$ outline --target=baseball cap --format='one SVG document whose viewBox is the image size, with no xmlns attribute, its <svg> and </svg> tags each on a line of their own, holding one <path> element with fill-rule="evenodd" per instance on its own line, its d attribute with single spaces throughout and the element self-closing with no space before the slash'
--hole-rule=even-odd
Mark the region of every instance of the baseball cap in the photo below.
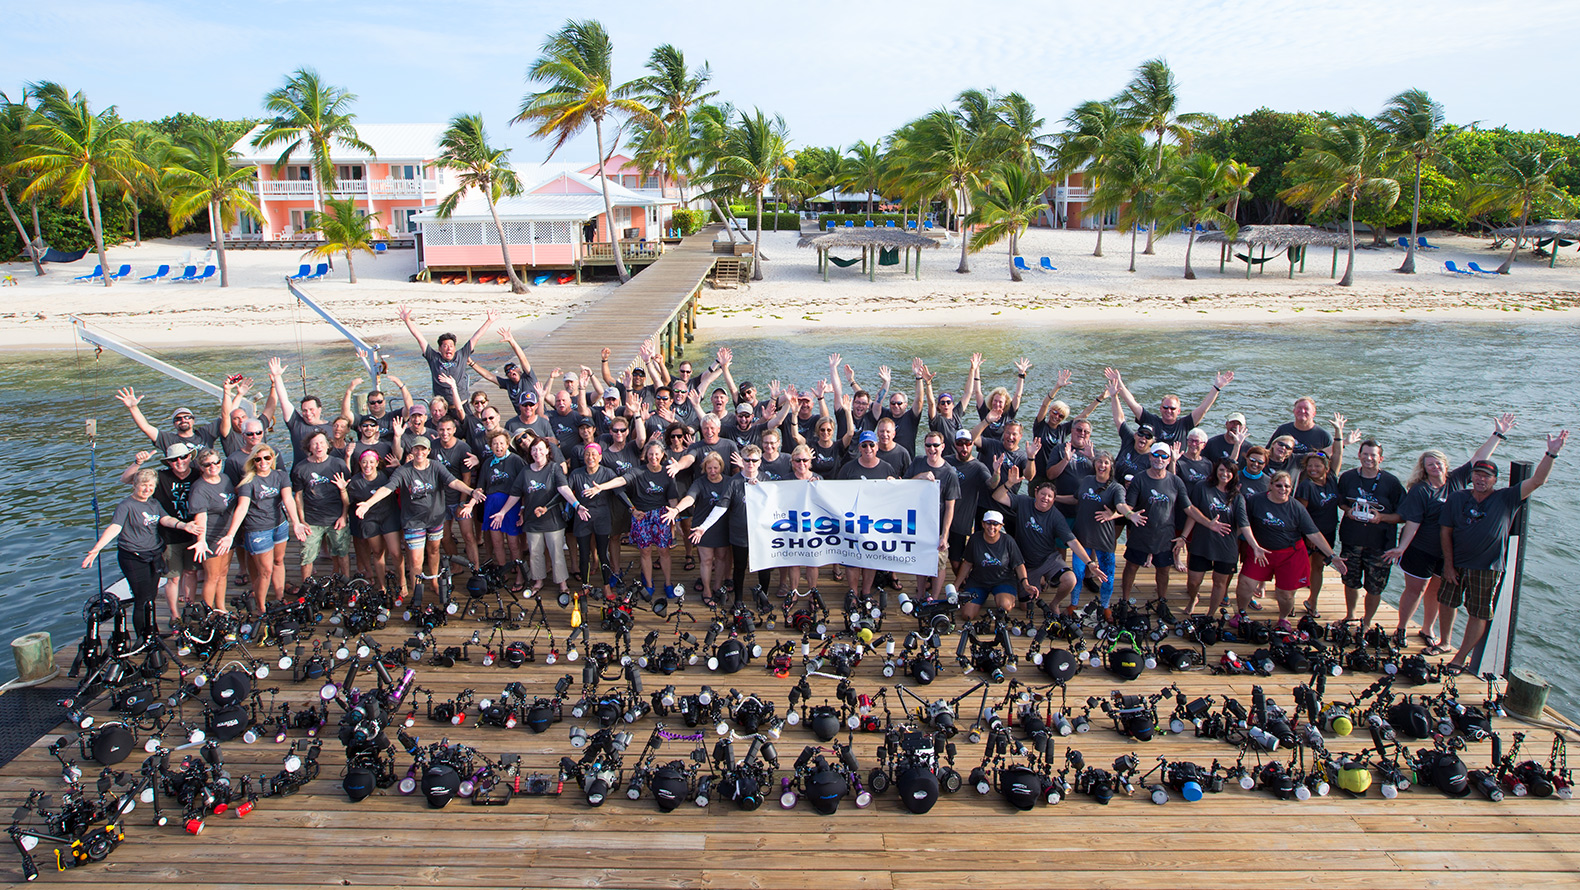
<svg viewBox="0 0 1580 890">
<path fill-rule="evenodd" d="M 536 404 L 538 400 L 536 393 L 528 391 L 522 393 L 519 400 L 521 404 Z"/>
<path fill-rule="evenodd" d="M 377 426 L 379 423 L 378 419 L 370 415 L 364 415 L 357 420 L 357 427 L 372 425 Z"/>
<path fill-rule="evenodd" d="M 429 438 L 425 436 L 418 436 L 413 441 L 410 447 L 414 449 L 419 447 L 431 450 L 431 442 Z"/>
<path fill-rule="evenodd" d="M 189 457 L 198 450 L 194 447 L 184 442 L 177 442 L 169 446 L 162 460 L 164 462 L 170 462 L 185 457 Z"/>
<path fill-rule="evenodd" d="M 180 407 L 171 414 L 172 420 L 183 415 L 191 416 L 195 417 L 194 413 L 191 408 Z"/>
<path fill-rule="evenodd" d="M 1136 435 L 1145 436 L 1149 438 L 1155 438 L 1156 433 L 1153 427 L 1149 424 L 1141 424 L 1136 431 Z"/>
<path fill-rule="evenodd" d="M 1496 464 L 1489 460 L 1480 460 L 1474 462 L 1472 466 L 1472 471 L 1485 473 L 1496 479 L 1499 474 L 1498 468 Z"/>
<path fill-rule="evenodd" d="M 858 444 L 875 443 L 878 441 L 875 432 L 868 430 L 861 433 L 858 439 Z"/>
<path fill-rule="evenodd" d="M 514 362 L 508 362 L 503 366 L 503 370 L 507 373 L 512 370 L 516 370 L 519 366 Z"/>
<path fill-rule="evenodd" d="M 577 427 L 594 427 L 596 424 L 593 418 L 588 416 L 582 416 L 577 423 Z"/>
<path fill-rule="evenodd" d="M 994 523 L 1002 525 L 1004 521 L 1002 513 L 995 510 L 985 511 L 982 520 L 983 523 Z"/>
<path fill-rule="evenodd" d="M 603 391 L 603 398 L 619 398 L 619 392 L 617 388 L 611 386 L 605 388 Z"/>
<path fill-rule="evenodd" d="M 956 442 L 967 441 L 971 441 L 973 437 L 970 431 L 962 429 L 957 431 L 954 438 Z"/>
<path fill-rule="evenodd" d="M 1156 443 L 1149 450 L 1151 454 L 1160 454 L 1166 456 L 1172 456 L 1172 450 L 1166 443 Z"/>
<path fill-rule="evenodd" d="M 569 382 L 574 382 L 578 379 L 576 374 L 572 373 L 565 373 L 563 376 L 564 381 Z"/>
<path fill-rule="evenodd" d="M 737 405 L 735 413 L 738 415 L 750 415 L 754 413 L 756 409 L 749 403 L 743 402 Z"/>
<path fill-rule="evenodd" d="M 422 402 L 418 401 L 407 408 L 408 415 L 424 415 L 428 414 L 428 407 Z"/>
<path fill-rule="evenodd" d="M 1226 424 L 1239 422 L 1242 426 L 1246 425 L 1246 418 L 1242 413 L 1236 412 L 1230 414 L 1226 419 Z"/>
<path fill-rule="evenodd" d="M 633 377 L 640 376 L 644 378 L 647 376 L 645 369 L 639 367 L 632 370 L 631 373 Z"/>
</svg>

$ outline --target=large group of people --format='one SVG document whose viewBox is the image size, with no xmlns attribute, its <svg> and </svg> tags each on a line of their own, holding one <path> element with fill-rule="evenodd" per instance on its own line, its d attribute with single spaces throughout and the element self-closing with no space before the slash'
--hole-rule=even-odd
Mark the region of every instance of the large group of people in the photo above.
<svg viewBox="0 0 1580 890">
<path fill-rule="evenodd" d="M 1019 359 L 1006 386 L 983 380 L 983 356 L 974 353 L 956 393 L 919 357 L 908 388 L 881 366 L 870 389 L 838 354 L 829 356 L 827 375 L 804 386 L 736 379 L 731 350 L 720 348 L 703 371 L 682 359 L 672 372 L 649 342 L 629 369 L 616 371 L 605 348 L 598 367 L 554 368 L 542 379 L 507 326 L 495 329 L 511 356 L 497 371 L 474 358 L 480 340 L 498 320 L 492 312 L 466 343 L 445 332 L 431 345 L 405 306 L 399 311 L 429 368 L 430 397 L 417 398 L 400 378 L 386 373 L 356 406 L 362 378 L 350 380 L 331 419 L 317 395 L 289 398 L 282 361 L 270 359 L 265 404 L 249 411 L 252 379 L 228 377 L 216 420 L 200 425 L 192 408 L 176 408 L 164 430 L 151 424 L 130 387 L 117 394 L 150 444 L 122 474 L 131 489 L 83 565 L 119 536 L 119 563 L 137 601 L 137 628 L 154 633 L 153 606 L 160 576 L 172 614 L 191 600 L 224 611 L 232 552 L 244 553 L 241 577 L 259 611 L 285 594 L 287 541 L 298 539 L 303 580 L 326 558 L 336 573 L 359 573 L 400 600 L 422 597 L 446 553 L 475 567 L 487 559 L 508 568 L 519 592 L 620 586 L 629 547 L 647 596 L 674 597 L 693 582 L 708 605 L 751 591 L 793 598 L 829 582 L 860 598 L 907 582 L 861 566 L 832 566 L 832 583 L 811 564 L 748 575 L 746 486 L 784 480 L 921 479 L 938 485 L 941 519 L 936 568 L 913 579 L 918 598 L 941 598 L 953 584 L 966 617 L 1044 597 L 1064 610 L 1109 610 L 1112 595 L 1163 598 L 1177 573 L 1186 577 L 1186 612 L 1227 608 L 1246 615 L 1264 609 L 1281 627 L 1319 610 L 1326 566 L 1342 579 L 1345 618 L 1370 626 L 1395 566 L 1405 576 L 1395 635 L 1402 645 L 1417 608 L 1424 610 L 1419 642 L 1428 654 L 1447 654 L 1460 607 L 1469 621 L 1450 666 L 1462 667 L 1490 620 L 1514 512 L 1548 476 L 1568 433 L 1551 434 L 1530 478 L 1501 489 L 1492 455 L 1516 425 L 1512 414 L 1496 417 L 1486 441 L 1458 468 L 1442 450 L 1425 450 L 1404 481 L 1384 467 L 1384 444 L 1353 431 L 1338 412 L 1324 428 L 1314 398 L 1301 395 L 1264 445 L 1253 444 L 1244 414 L 1229 413 L 1217 431 L 1208 416 L 1235 376 L 1217 373 L 1194 409 L 1170 392 L 1153 412 L 1137 399 L 1119 370 L 1106 368 L 1100 388 L 1078 413 L 1058 395 L 1076 383 L 1072 371 L 1058 370 L 1028 426 L 1031 362 Z M 1106 404 L 1116 448 L 1099 446 L 1095 419 Z"/>
</svg>

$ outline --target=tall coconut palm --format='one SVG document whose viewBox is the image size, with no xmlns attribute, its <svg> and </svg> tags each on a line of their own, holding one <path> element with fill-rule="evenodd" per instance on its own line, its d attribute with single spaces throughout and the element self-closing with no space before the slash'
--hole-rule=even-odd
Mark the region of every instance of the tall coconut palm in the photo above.
<svg viewBox="0 0 1580 890">
<path fill-rule="evenodd" d="M 1259 167 L 1237 161 L 1232 158 L 1225 162 L 1227 166 L 1224 172 L 1227 203 L 1225 214 L 1233 221 L 1238 222 L 1238 209 L 1242 199 L 1251 197 L 1249 185 L 1259 171 Z"/>
<path fill-rule="evenodd" d="M 957 114 L 944 109 L 937 110 L 912 123 L 907 134 L 908 163 L 911 178 L 929 182 L 948 190 L 956 217 L 961 245 L 961 256 L 957 272 L 963 274 L 969 273 L 969 240 L 966 221 L 972 210 L 971 196 L 999 156 L 992 131 L 975 130 L 968 124 L 976 118 L 969 110 L 974 103 L 967 102 L 967 111 Z"/>
<path fill-rule="evenodd" d="M 1518 232 L 1508 256 L 1496 271 L 1500 274 L 1509 274 L 1533 210 L 1540 204 L 1558 207 L 1567 210 L 1573 202 L 1555 180 L 1552 173 L 1565 161 L 1562 156 L 1546 157 L 1542 152 L 1521 152 L 1512 156 L 1498 155 L 1483 181 L 1473 184 L 1470 190 L 1470 211 L 1474 214 L 1489 211 L 1502 211 L 1519 217 Z M 1557 250 L 1556 238 L 1551 249 Z"/>
<path fill-rule="evenodd" d="M 273 166 L 277 169 L 287 163 L 299 151 L 305 149 L 309 157 L 310 175 L 313 183 L 315 212 L 322 212 L 326 198 L 334 189 L 326 184 L 335 181 L 335 170 L 331 159 L 337 143 L 375 157 L 375 149 L 360 138 L 355 128 L 355 115 L 348 110 L 358 97 L 344 88 L 326 84 L 315 69 L 303 67 L 293 72 L 283 85 L 264 96 L 263 107 L 275 117 L 265 122 L 263 131 L 253 139 L 252 146 L 263 149 L 283 144 L 283 150 Z"/>
<path fill-rule="evenodd" d="M 1162 224 L 1171 229 L 1176 226 L 1189 227 L 1184 276 L 1191 281 L 1196 278 L 1191 262 L 1197 224 L 1208 222 L 1216 224 L 1232 244 L 1238 228 L 1233 219 L 1218 207 L 1225 202 L 1227 193 L 1234 190 L 1232 161 L 1219 161 L 1204 153 L 1197 153 L 1174 164 L 1168 173 L 1164 188 L 1159 198 L 1159 208 L 1164 219 Z"/>
<path fill-rule="evenodd" d="M 1030 169 L 1019 164 L 1005 164 L 995 170 L 975 196 L 975 220 L 982 226 L 972 234 L 970 249 L 975 252 L 1007 239 L 1009 251 L 1009 269 L 1011 280 L 1018 282 L 1023 280 L 1020 270 L 1014 261 L 1019 255 L 1019 239 L 1031 222 L 1039 216 L 1045 206 L 1044 195 L 1047 181 L 1040 169 Z"/>
<path fill-rule="evenodd" d="M 706 62 L 694 70 L 689 69 L 683 52 L 671 44 L 663 44 L 652 51 L 646 66 L 653 73 L 640 80 L 641 98 L 652 116 L 636 120 L 631 143 L 635 160 L 645 173 L 659 171 L 664 174 L 660 181 L 661 196 L 667 197 L 664 183 L 668 178 L 680 174 L 692 113 L 719 93 L 706 88 L 711 79 L 711 68 Z"/>
<path fill-rule="evenodd" d="M 147 173 L 127 178 L 128 187 L 122 191 L 121 197 L 130 206 L 133 229 L 134 246 L 141 246 L 140 217 L 142 200 L 162 201 L 160 172 L 167 166 L 173 146 L 169 139 L 162 133 L 144 125 L 132 124 L 132 150 L 144 166 Z"/>
<path fill-rule="evenodd" d="M 27 131 L 35 111 L 24 102 L 13 102 L 4 92 L 0 92 L 0 199 L 34 267 L 36 276 L 45 275 L 38 247 L 27 233 L 11 199 L 12 191 L 25 188 L 27 181 L 16 164 L 30 152 Z"/>
<path fill-rule="evenodd" d="M 874 209 L 873 204 L 882 186 L 886 173 L 886 161 L 880 141 L 869 143 L 860 140 L 848 150 L 842 164 L 843 178 L 841 184 L 867 193 L 866 214 L 870 218 Z"/>
<path fill-rule="evenodd" d="M 694 114 L 684 156 L 694 179 L 699 182 L 718 182 L 713 177 L 718 171 L 718 161 L 724 154 L 726 141 L 737 113 L 730 102 L 703 104 Z M 716 217 L 723 223 L 727 235 L 733 244 L 737 233 L 743 242 L 753 240 L 733 212 L 727 213 L 718 200 L 722 198 L 726 206 L 740 193 L 738 189 L 714 185 L 700 196 L 710 204 Z"/>
<path fill-rule="evenodd" d="M 113 105 L 94 113 L 82 92 L 69 95 L 58 84 L 47 82 L 29 87 L 38 102 L 38 112 L 26 129 L 33 147 L 29 154 L 16 162 L 15 167 L 35 177 L 22 193 L 24 200 L 55 193 L 63 206 L 80 200 L 84 217 L 94 238 L 101 268 L 109 272 L 100 199 L 100 182 L 111 188 L 128 188 L 131 179 L 146 174 L 146 166 L 134 153 L 130 127 L 120 119 Z M 108 273 L 102 277 L 104 287 L 113 285 Z"/>
<path fill-rule="evenodd" d="M 307 255 L 331 259 L 335 253 L 342 253 L 346 256 L 349 284 L 357 284 L 353 261 L 353 252 L 373 254 L 375 240 L 388 237 L 388 231 L 377 225 L 380 212 L 366 213 L 357 208 L 353 199 L 332 199 L 325 200 L 324 213 L 315 218 L 314 230 L 320 234 L 323 242 L 307 251 Z"/>
<path fill-rule="evenodd" d="M 836 193 L 844 180 L 845 173 L 844 160 L 844 153 L 838 146 L 826 147 L 811 146 L 795 152 L 795 168 L 797 178 L 807 184 L 807 188 L 814 197 L 826 190 Z"/>
<path fill-rule="evenodd" d="M 1178 86 L 1171 68 L 1164 59 L 1155 58 L 1143 62 L 1136 70 L 1132 79 L 1116 99 L 1122 113 L 1130 124 L 1155 136 L 1154 171 L 1160 175 L 1163 167 L 1163 151 L 1166 138 L 1171 135 L 1183 145 L 1188 147 L 1193 136 L 1191 127 L 1206 120 L 1205 115 L 1178 112 Z M 1150 225 L 1144 254 L 1154 254 L 1155 225 Z"/>
<path fill-rule="evenodd" d="M 1043 131 L 1045 119 L 1037 115 L 1034 105 L 1020 93 L 1013 92 L 1001 98 L 998 107 L 1002 138 L 1013 162 L 1030 167 L 1039 167 L 1051 160 L 1056 150 L 1053 138 Z"/>
<path fill-rule="evenodd" d="M 1139 133 L 1122 130 L 1110 134 L 1101 152 L 1101 159 L 1088 168 L 1094 172 L 1098 184 L 1091 194 L 1089 205 L 1101 215 L 1109 211 L 1119 211 L 1119 226 L 1131 228 L 1132 235 L 1129 272 L 1136 271 L 1137 226 L 1152 218 L 1157 177 L 1153 170 L 1154 156 Z"/>
<path fill-rule="evenodd" d="M 1415 273 L 1415 254 L 1418 241 L 1419 212 L 1421 199 L 1422 166 L 1440 153 L 1445 132 L 1445 117 L 1442 105 L 1434 101 L 1424 90 L 1410 89 L 1393 97 L 1377 118 L 1377 123 L 1392 137 L 1394 145 L 1413 162 L 1414 184 L 1410 234 L 1404 261 L 1398 271 L 1408 274 Z"/>
<path fill-rule="evenodd" d="M 542 90 L 526 94 L 513 123 L 533 123 L 533 137 L 554 139 L 549 158 L 571 138 L 593 125 L 598 155 L 598 175 L 604 199 L 606 224 L 620 284 L 630 280 L 621 251 L 605 172 L 604 123 L 625 117 L 646 121 L 654 115 L 639 99 L 643 82 L 639 80 L 616 84 L 612 73 L 613 57 L 612 41 L 603 26 L 595 20 L 571 21 L 545 40 L 538 57 L 527 70 L 527 82 L 543 86 Z"/>
<path fill-rule="evenodd" d="M 485 127 L 481 116 L 476 114 L 459 114 L 452 118 L 441 137 L 436 166 L 458 172 L 457 189 L 440 202 L 435 213 L 441 218 L 450 218 L 464 194 L 474 189 L 481 193 L 487 203 L 500 243 L 502 258 L 513 294 L 524 294 L 529 290 L 514 269 L 509 250 L 509 242 L 497 211 L 497 203 L 502 197 L 519 195 L 523 187 L 508 159 L 511 150 L 493 148 L 488 143 Z"/>
<path fill-rule="evenodd" d="M 738 190 L 751 192 L 756 202 L 756 240 L 754 248 L 753 280 L 763 280 L 760 250 L 764 194 L 771 188 L 776 191 L 801 182 L 786 169 L 789 158 L 787 126 L 781 116 L 768 117 L 759 109 L 752 115 L 741 113 L 738 123 L 727 132 L 719 156 L 715 159 L 716 169 L 708 180 L 717 190 Z"/>
<path fill-rule="evenodd" d="M 194 128 L 187 133 L 184 144 L 173 146 L 168 153 L 168 164 L 162 174 L 161 183 L 169 201 L 168 207 L 171 231 L 175 232 L 202 211 L 206 210 L 211 221 L 216 245 L 221 287 L 229 287 L 225 233 L 242 211 L 262 219 L 263 213 L 252 187 L 255 180 L 253 168 L 232 163 L 239 154 L 231 149 L 229 140 L 205 128 Z"/>
<path fill-rule="evenodd" d="M 1113 137 L 1125 128 L 1117 105 L 1113 102 L 1087 101 L 1075 107 L 1062 121 L 1066 128 L 1055 144 L 1053 161 L 1054 173 L 1060 179 L 1072 173 L 1084 170 L 1085 185 L 1089 192 L 1094 191 L 1098 184 L 1098 173 L 1106 159 L 1105 153 L 1112 143 Z M 1103 257 L 1102 244 L 1104 226 L 1100 216 L 1097 227 L 1097 241 L 1093 256 Z"/>
<path fill-rule="evenodd" d="M 1346 117 L 1327 120 L 1302 138 L 1300 155 L 1286 166 L 1285 176 L 1295 184 L 1278 194 L 1284 201 L 1306 205 L 1314 215 L 1343 201 L 1347 206 L 1348 253 L 1346 269 L 1338 284 L 1343 287 L 1352 285 L 1355 250 L 1354 213 L 1356 203 L 1363 198 L 1374 200 L 1383 212 L 1397 203 L 1400 187 L 1396 180 L 1383 175 L 1389 144 L 1388 135 L 1363 118 Z"/>
</svg>

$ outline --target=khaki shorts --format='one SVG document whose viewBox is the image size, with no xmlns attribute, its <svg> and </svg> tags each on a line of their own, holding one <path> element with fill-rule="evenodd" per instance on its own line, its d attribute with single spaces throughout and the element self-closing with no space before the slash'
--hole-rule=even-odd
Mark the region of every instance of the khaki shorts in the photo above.
<svg viewBox="0 0 1580 890">
<path fill-rule="evenodd" d="M 336 530 L 331 526 L 323 526 L 309 525 L 308 534 L 302 545 L 300 557 L 301 564 L 309 566 L 313 564 L 326 544 L 330 557 L 345 557 L 351 553 L 351 538 L 349 525 Z"/>
<path fill-rule="evenodd" d="M 163 552 L 167 568 L 166 578 L 176 578 L 185 573 L 196 572 L 198 565 L 194 553 L 190 548 L 190 544 L 168 544 Z"/>
</svg>

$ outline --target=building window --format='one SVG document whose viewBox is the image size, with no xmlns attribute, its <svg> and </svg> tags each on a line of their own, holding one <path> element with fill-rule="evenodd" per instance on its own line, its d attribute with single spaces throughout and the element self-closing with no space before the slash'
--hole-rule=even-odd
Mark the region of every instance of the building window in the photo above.
<svg viewBox="0 0 1580 890">
<path fill-rule="evenodd" d="M 364 166 L 359 164 L 357 165 L 337 165 L 337 178 L 344 180 L 362 180 L 364 177 Z"/>
<path fill-rule="evenodd" d="M 292 230 L 297 233 L 301 233 L 307 231 L 313 227 L 314 223 L 315 211 L 311 210 L 298 210 L 294 209 L 290 211 L 290 225 Z"/>
<path fill-rule="evenodd" d="M 658 189 L 662 188 L 662 184 L 661 177 L 657 175 L 647 175 L 643 180 L 642 187 L 649 189 Z"/>
<path fill-rule="evenodd" d="M 417 228 L 414 218 L 421 208 L 398 208 L 393 211 L 391 231 L 395 233 L 406 234 L 414 232 Z"/>
</svg>

